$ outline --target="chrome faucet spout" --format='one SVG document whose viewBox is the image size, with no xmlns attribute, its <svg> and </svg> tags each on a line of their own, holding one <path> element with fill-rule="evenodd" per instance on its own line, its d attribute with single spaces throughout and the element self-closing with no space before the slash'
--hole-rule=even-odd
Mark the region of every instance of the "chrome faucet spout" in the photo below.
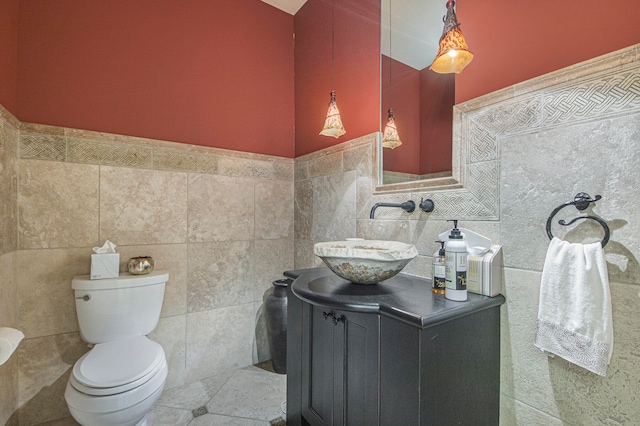
<svg viewBox="0 0 640 426">
<path fill-rule="evenodd" d="M 415 209 L 415 204 L 413 200 L 409 200 L 403 203 L 385 203 L 383 202 L 374 204 L 371 210 L 370 215 L 370 219 L 374 219 L 375 210 L 379 207 L 397 207 L 401 208 L 409 213 L 413 212 Z"/>
</svg>

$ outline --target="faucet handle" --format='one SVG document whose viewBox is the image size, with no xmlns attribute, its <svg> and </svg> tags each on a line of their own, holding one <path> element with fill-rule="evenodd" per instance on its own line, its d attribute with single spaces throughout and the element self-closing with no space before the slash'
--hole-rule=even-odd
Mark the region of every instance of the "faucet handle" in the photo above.
<svg viewBox="0 0 640 426">
<path fill-rule="evenodd" d="M 421 197 L 421 201 L 419 205 L 420 209 L 427 213 L 433 211 L 435 206 L 433 201 L 430 199 L 422 199 Z"/>
</svg>

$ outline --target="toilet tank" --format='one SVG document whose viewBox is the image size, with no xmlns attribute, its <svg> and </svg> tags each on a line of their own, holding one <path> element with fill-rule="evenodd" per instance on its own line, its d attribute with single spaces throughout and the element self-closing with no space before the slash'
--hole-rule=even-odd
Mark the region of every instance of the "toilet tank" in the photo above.
<svg viewBox="0 0 640 426">
<path fill-rule="evenodd" d="M 71 284 L 75 294 L 75 302 L 80 333 L 83 340 L 89 343 L 103 343 L 124 338 L 148 334 L 155 329 L 158 323 L 162 306 L 165 286 L 169 276 L 167 272 L 161 271 L 154 271 L 145 275 L 132 275 L 128 273 L 121 273 L 119 278 L 91 280 L 88 275 L 74 277 Z"/>
</svg>

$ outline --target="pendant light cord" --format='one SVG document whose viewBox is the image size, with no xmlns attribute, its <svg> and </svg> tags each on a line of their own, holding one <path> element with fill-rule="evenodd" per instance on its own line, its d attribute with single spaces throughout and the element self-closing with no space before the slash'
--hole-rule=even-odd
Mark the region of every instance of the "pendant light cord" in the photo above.
<svg viewBox="0 0 640 426">
<path fill-rule="evenodd" d="M 392 0 L 389 0 L 389 111 L 391 111 L 393 86 L 392 81 L 392 11 L 391 13 L 392 5 Z"/>
<path fill-rule="evenodd" d="M 335 50 L 334 43 L 334 23 L 335 19 L 334 14 L 334 6 L 335 0 L 332 0 L 332 29 L 331 33 L 332 39 L 332 85 L 332 93 L 335 89 L 334 84 L 334 65 L 335 59 L 334 48 Z"/>
</svg>

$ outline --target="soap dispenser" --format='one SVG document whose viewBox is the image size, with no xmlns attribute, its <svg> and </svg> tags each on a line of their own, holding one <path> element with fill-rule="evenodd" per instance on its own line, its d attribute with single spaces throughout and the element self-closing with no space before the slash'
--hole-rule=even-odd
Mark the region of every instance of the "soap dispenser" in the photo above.
<svg viewBox="0 0 640 426">
<path fill-rule="evenodd" d="M 467 267 L 467 246 L 461 233 L 457 226 L 457 220 L 448 220 L 454 222 L 454 228 L 452 229 L 444 247 L 445 251 L 446 265 L 446 281 L 445 298 L 456 301 L 467 301 L 467 287 L 466 283 Z"/>
<path fill-rule="evenodd" d="M 445 250 L 444 248 L 445 242 L 440 240 L 434 241 L 442 246 L 434 254 L 432 273 L 432 289 L 433 293 L 440 294 L 445 294 L 446 282 L 446 267 Z"/>
</svg>

